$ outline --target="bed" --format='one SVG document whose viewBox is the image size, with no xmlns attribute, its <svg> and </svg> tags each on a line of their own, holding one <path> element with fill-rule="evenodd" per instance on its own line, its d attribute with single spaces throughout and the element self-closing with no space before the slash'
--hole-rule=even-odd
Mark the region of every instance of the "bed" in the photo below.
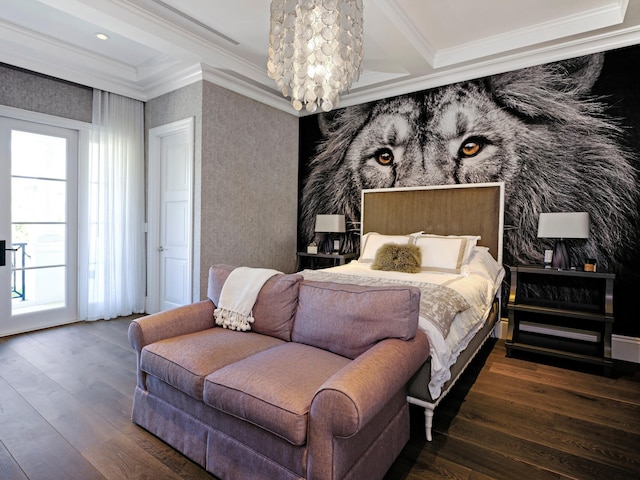
<svg viewBox="0 0 640 480">
<path fill-rule="evenodd" d="M 420 327 L 430 338 L 430 357 L 409 384 L 408 402 L 424 408 L 426 440 L 431 441 L 434 410 L 443 399 L 493 331 L 500 318 L 500 294 L 504 271 L 502 263 L 504 184 L 500 182 L 442 186 L 363 190 L 361 196 L 361 236 L 360 257 L 348 264 L 320 270 L 305 270 L 301 272 L 306 279 L 364 284 L 406 283 L 421 288 L 421 304 Z M 378 249 L 386 243 L 419 245 L 422 253 L 422 264 L 419 273 L 373 269 L 374 263 L 379 263 Z"/>
</svg>

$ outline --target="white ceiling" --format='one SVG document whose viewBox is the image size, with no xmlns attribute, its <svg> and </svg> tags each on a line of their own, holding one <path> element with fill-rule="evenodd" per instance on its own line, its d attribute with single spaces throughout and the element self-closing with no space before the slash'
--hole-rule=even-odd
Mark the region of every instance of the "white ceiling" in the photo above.
<svg viewBox="0 0 640 480">
<path fill-rule="evenodd" d="M 204 79 L 296 115 L 288 100 L 282 97 L 266 74 L 270 0 L 0 0 L 0 62 L 143 100 L 147 100 L 198 80 Z M 360 79 L 342 98 L 341 107 L 556 60 L 640 43 L 640 0 L 364 0 L 364 66 Z M 105 42 L 94 37 L 99 31 L 111 38 Z"/>
</svg>

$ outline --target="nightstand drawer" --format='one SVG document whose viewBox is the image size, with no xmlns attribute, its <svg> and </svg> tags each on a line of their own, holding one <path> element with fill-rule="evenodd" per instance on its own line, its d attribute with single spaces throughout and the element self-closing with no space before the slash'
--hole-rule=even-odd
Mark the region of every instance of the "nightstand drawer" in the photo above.
<svg viewBox="0 0 640 480">
<path fill-rule="evenodd" d="M 603 366 L 605 375 L 610 375 L 613 362 L 611 358 L 611 333 L 614 320 L 613 311 L 613 284 L 615 277 L 613 273 L 546 269 L 541 266 L 511 267 L 511 288 L 507 309 L 509 322 L 506 343 L 507 356 L 511 356 L 514 351 L 528 352 Z"/>
<path fill-rule="evenodd" d="M 348 262 L 357 258 L 359 256 L 355 253 L 339 254 L 332 254 L 318 253 L 316 254 L 304 252 L 297 252 L 296 272 L 305 269 L 315 269 L 326 268 L 334 266 L 343 265 Z"/>
</svg>

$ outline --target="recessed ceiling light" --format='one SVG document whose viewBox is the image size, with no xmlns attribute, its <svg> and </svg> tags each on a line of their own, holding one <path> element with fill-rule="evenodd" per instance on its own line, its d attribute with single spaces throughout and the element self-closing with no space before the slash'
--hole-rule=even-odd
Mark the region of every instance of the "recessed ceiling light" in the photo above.
<svg viewBox="0 0 640 480">
<path fill-rule="evenodd" d="M 97 33 L 96 36 L 98 39 L 103 40 L 108 40 L 109 38 L 110 37 L 106 34 L 102 33 Z"/>
</svg>

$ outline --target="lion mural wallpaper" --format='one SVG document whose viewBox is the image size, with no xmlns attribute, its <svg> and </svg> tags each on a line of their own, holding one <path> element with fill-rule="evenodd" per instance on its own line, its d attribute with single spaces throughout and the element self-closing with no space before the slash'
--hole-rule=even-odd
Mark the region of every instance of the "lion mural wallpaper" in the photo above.
<svg viewBox="0 0 640 480">
<path fill-rule="evenodd" d="M 300 200 L 299 244 L 301 248 L 313 239 L 315 214 L 344 213 L 348 222 L 359 222 L 360 189 L 369 188 L 505 181 L 505 215 L 504 264 L 542 263 L 544 249 L 552 246 L 537 237 L 538 213 L 560 211 L 589 211 L 591 226 L 590 239 L 572 243 L 575 263 L 596 257 L 599 268 L 616 272 L 614 333 L 640 337 L 640 323 L 634 300 L 640 290 L 640 217 L 638 212 L 640 205 L 640 93 L 626 65 L 640 62 L 640 46 L 521 69 L 302 118 L 300 125 Z"/>
</svg>

